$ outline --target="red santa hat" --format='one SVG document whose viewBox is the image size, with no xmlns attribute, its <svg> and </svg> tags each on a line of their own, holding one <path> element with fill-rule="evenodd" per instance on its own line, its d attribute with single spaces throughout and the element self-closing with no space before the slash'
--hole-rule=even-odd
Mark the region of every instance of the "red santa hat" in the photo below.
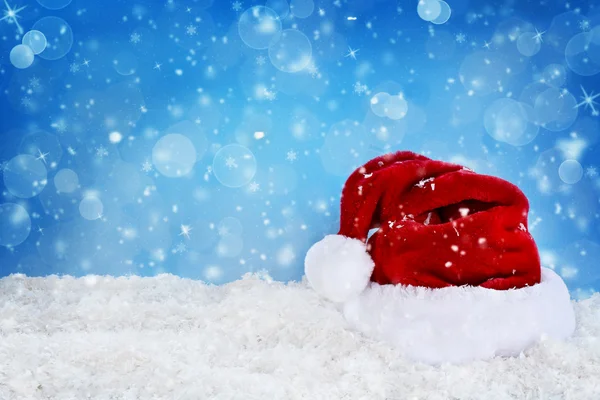
<svg viewBox="0 0 600 400">
<path fill-rule="evenodd" d="M 375 317 L 380 331 L 378 336 L 392 336 L 406 344 L 405 328 L 412 329 L 409 321 L 400 322 L 409 314 L 419 315 L 420 321 L 431 319 L 429 328 L 435 328 L 442 314 L 459 324 L 456 329 L 465 330 L 464 318 L 480 320 L 479 328 L 495 331 L 507 340 L 484 344 L 494 354 L 502 354 L 502 347 L 509 353 L 522 349 L 544 333 L 561 338 L 570 335 L 574 328 L 574 318 L 568 290 L 559 276 L 552 271 L 541 268 L 536 244 L 528 231 L 528 200 L 518 187 L 500 178 L 478 174 L 459 165 L 437 161 L 409 152 L 399 152 L 374 158 L 350 175 L 342 191 L 340 229 L 337 235 L 329 235 L 309 249 L 305 261 L 305 271 L 308 281 L 319 294 L 335 302 L 344 303 L 346 316 L 362 331 L 371 332 Z M 430 357 L 429 361 L 464 360 L 464 354 L 453 354 L 457 347 L 454 342 L 446 345 L 426 344 L 437 356 Z M 421 288 L 419 308 L 404 309 L 415 293 L 406 288 Z M 494 308 L 497 315 L 487 318 L 490 311 L 484 305 L 491 300 L 496 306 L 498 301 L 514 308 Z M 510 327 L 517 329 L 516 324 L 530 327 L 525 334 L 515 336 Z M 387 310 L 387 321 L 393 321 L 386 332 L 382 319 L 381 309 Z M 441 329 L 454 341 L 458 332 L 449 332 L 447 322 Z M 451 299 L 453 292 L 461 298 L 460 307 Z M 469 355 L 465 359 L 482 358 L 480 353 Z M 440 303 L 440 292 L 451 297 Z M 419 349 L 414 341 L 408 351 Z M 367 237 L 373 228 L 379 228 L 372 236 Z M 390 296 L 376 296 L 373 291 Z M 418 341 L 423 344 L 423 331 Z"/>
</svg>

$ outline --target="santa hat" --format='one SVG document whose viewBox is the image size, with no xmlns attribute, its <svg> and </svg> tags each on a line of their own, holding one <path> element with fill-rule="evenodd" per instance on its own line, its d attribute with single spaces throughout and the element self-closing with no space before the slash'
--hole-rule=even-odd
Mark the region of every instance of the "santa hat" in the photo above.
<svg viewBox="0 0 600 400">
<path fill-rule="evenodd" d="M 350 175 L 342 191 L 340 229 L 337 235 L 329 235 L 311 247 L 305 258 L 305 273 L 310 284 L 319 294 L 337 303 L 343 303 L 346 316 L 358 329 L 406 345 L 409 354 L 422 346 L 438 356 L 416 357 L 428 361 L 457 361 L 493 355 L 518 353 L 544 334 L 557 338 L 567 337 L 573 332 L 575 324 L 569 293 L 562 279 L 552 271 L 542 268 L 536 245 L 527 228 L 528 200 L 518 187 L 500 178 L 478 174 L 459 165 L 437 161 L 409 152 L 398 152 L 373 159 Z M 467 329 L 490 333 L 480 349 L 466 347 L 466 351 L 455 355 L 457 339 L 470 337 Z M 415 329 L 413 318 L 417 319 L 422 329 Z M 418 293 L 419 301 L 415 303 L 412 296 Z M 368 231 L 379 228 L 370 238 Z M 474 322 L 476 328 L 469 327 L 468 321 Z"/>
</svg>

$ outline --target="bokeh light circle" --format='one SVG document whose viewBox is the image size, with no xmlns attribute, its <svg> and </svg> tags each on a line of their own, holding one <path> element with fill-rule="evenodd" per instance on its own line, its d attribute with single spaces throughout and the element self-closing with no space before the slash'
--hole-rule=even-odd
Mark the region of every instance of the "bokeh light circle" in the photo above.
<svg viewBox="0 0 600 400">
<path fill-rule="evenodd" d="M 13 247 L 18 245 L 25 241 L 29 235 L 31 230 L 31 219 L 26 209 L 19 205 L 12 203 L 0 204 L 0 245 L 9 247 Z"/>
<path fill-rule="evenodd" d="M 531 108 L 524 104 L 508 98 L 502 98 L 493 102 L 484 113 L 484 126 L 488 134 L 497 141 L 504 142 L 516 146 L 520 146 L 531 142 L 537 135 L 539 128 L 535 125 L 530 123 L 530 117 L 528 111 L 531 112 Z"/>
<path fill-rule="evenodd" d="M 434 19 L 430 21 L 434 24 L 436 24 L 440 25 L 446 23 L 449 19 L 451 15 L 451 9 L 449 5 L 445 1 L 441 0 L 439 2 L 439 3 L 441 7 L 441 10 L 439 15 Z"/>
<path fill-rule="evenodd" d="M 371 111 L 376 115 L 380 117 L 385 117 L 387 114 L 387 105 L 391 98 L 390 94 L 385 92 L 381 92 L 376 94 L 371 98 L 370 103 Z"/>
<path fill-rule="evenodd" d="M 8 191 L 13 195 L 20 198 L 29 198 L 37 196 L 43 190 L 47 183 L 47 170 L 43 162 L 30 155 L 22 154 L 15 157 L 8 162 L 3 172 L 4 183 Z"/>
<path fill-rule="evenodd" d="M 104 208 L 102 201 L 96 196 L 85 196 L 81 201 L 79 205 L 79 211 L 82 217 L 88 220 L 95 220 L 101 218 Z"/>
<path fill-rule="evenodd" d="M 278 14 L 273 10 L 267 7 L 261 6 L 255 6 L 247 10 L 240 16 L 238 24 L 238 32 L 243 42 L 248 46 L 254 49 L 267 49 L 273 40 L 276 39 L 281 32 L 281 22 Z"/>
<path fill-rule="evenodd" d="M 22 40 L 22 44 L 26 45 L 32 50 L 35 55 L 39 54 L 44 51 L 47 45 L 47 40 L 45 36 L 42 32 L 35 30 L 31 30 L 24 35 Z"/>
<path fill-rule="evenodd" d="M 239 219 L 232 217 L 227 217 L 220 221 L 218 228 L 218 234 L 221 236 L 229 235 L 233 235 L 238 236 L 242 234 L 243 228 L 242 224 Z"/>
<path fill-rule="evenodd" d="M 370 153 L 368 148 L 368 144 L 370 140 L 369 135 L 364 126 L 356 121 L 346 119 L 331 126 L 329 131 L 325 137 L 325 141 L 319 153 L 320 158 L 324 169 L 329 173 L 339 176 L 346 176 L 369 159 Z"/>
<path fill-rule="evenodd" d="M 243 249 L 243 240 L 240 236 L 232 235 L 223 235 L 218 243 L 216 247 L 216 251 L 218 256 L 228 258 L 235 257 L 239 255 Z"/>
<path fill-rule="evenodd" d="M 196 150 L 191 140 L 183 135 L 174 133 L 163 136 L 154 146 L 152 152 L 152 162 L 156 169 L 164 176 L 172 178 L 184 176 L 191 172 L 196 162 Z"/>
<path fill-rule="evenodd" d="M 587 50 L 591 61 L 595 63 L 596 65 L 600 65 L 600 25 L 598 25 L 589 32 L 589 44 Z"/>
<path fill-rule="evenodd" d="M 568 67 L 577 74 L 583 76 L 591 76 L 600 72 L 600 27 L 597 27 L 588 32 L 583 32 L 572 37 L 567 44 L 565 51 L 565 57 Z"/>
<path fill-rule="evenodd" d="M 580 181 L 583 175 L 583 169 L 580 163 L 576 160 L 565 160 L 560 166 L 558 171 L 560 179 L 567 184 L 574 184 Z"/>
<path fill-rule="evenodd" d="M 65 193 L 71 193 L 78 189 L 79 184 L 79 180 L 78 176 L 76 172 L 70 169 L 62 169 L 58 171 L 54 178 L 54 184 L 58 192 Z"/>
<path fill-rule="evenodd" d="M 255 176 L 257 168 L 256 160 L 253 153 L 246 147 L 236 144 L 231 144 L 223 147 L 216 153 L 213 162 L 213 171 L 218 181 L 225 186 L 233 188 L 241 187 L 249 183 Z"/>
<path fill-rule="evenodd" d="M 426 21 L 432 21 L 440 16 L 442 9 L 442 7 L 439 0 L 419 0 L 417 8 L 417 12 L 420 18 Z"/>
<path fill-rule="evenodd" d="M 113 65 L 115 69 L 120 75 L 127 76 L 135 74 L 136 70 L 138 67 L 138 60 L 136 56 L 132 53 L 127 51 L 123 51 L 118 54 L 113 60 Z"/>
<path fill-rule="evenodd" d="M 497 91 L 501 82 L 505 82 L 510 77 L 509 70 L 506 58 L 502 54 L 491 52 L 478 52 L 467 55 L 459 68 L 459 78 L 464 87 L 468 90 L 470 95 L 484 96 Z"/>
<path fill-rule="evenodd" d="M 534 116 L 536 123 L 551 131 L 557 132 L 569 128 L 574 122 L 577 117 L 578 112 L 577 103 L 574 97 L 568 91 L 555 88 L 549 88 L 537 96 L 534 103 Z"/>
<path fill-rule="evenodd" d="M 278 40 L 271 45 L 268 51 L 271 62 L 276 68 L 284 72 L 292 73 L 300 71 L 310 64 L 312 57 L 312 46 L 308 37 L 301 32 L 295 29 L 287 29 L 282 32 Z"/>
<path fill-rule="evenodd" d="M 536 54 L 540 51 L 541 47 L 541 42 L 535 33 L 529 32 L 523 32 L 517 40 L 517 48 L 520 53 L 525 56 L 530 57 Z"/>
<path fill-rule="evenodd" d="M 43 33 L 47 40 L 47 45 L 44 51 L 38 55 L 45 60 L 56 60 L 62 58 L 70 51 L 73 44 L 73 33 L 69 24 L 64 20 L 60 18 L 52 16 L 48 16 L 41 19 L 35 23 L 32 29 L 40 31 Z"/>
<path fill-rule="evenodd" d="M 370 107 L 372 112 L 379 117 L 387 117 L 393 120 L 399 120 L 405 117 L 408 109 L 408 104 L 401 94 L 395 95 L 391 95 L 386 92 L 379 92 L 372 97 L 370 101 Z"/>
<path fill-rule="evenodd" d="M 34 53 L 31 48 L 23 44 L 19 44 L 12 48 L 9 58 L 13 66 L 19 69 L 26 69 L 32 65 L 35 57 Z"/>
<path fill-rule="evenodd" d="M 73 0 L 37 0 L 38 3 L 44 7 L 51 10 L 58 10 L 63 8 L 69 5 L 72 1 Z"/>
<path fill-rule="evenodd" d="M 290 0 L 290 10 L 292 14 L 296 17 L 301 18 L 307 18 L 313 13 L 315 5 L 313 0 Z"/>
<path fill-rule="evenodd" d="M 290 10 L 290 7 L 287 1 L 288 0 L 267 0 L 265 4 L 266 7 L 271 9 L 277 13 L 281 19 L 285 18 L 289 14 Z"/>
<path fill-rule="evenodd" d="M 404 98 L 400 95 L 394 95 L 390 97 L 387 106 L 387 111 L 386 116 L 393 120 L 399 120 L 405 117 L 407 113 L 408 109 L 408 104 Z"/>
<path fill-rule="evenodd" d="M 61 162 L 63 154 L 63 147 L 62 147 L 58 136 L 42 130 L 38 130 L 25 135 L 21 141 L 19 148 L 19 153 L 24 154 L 29 154 L 42 162 L 50 169 L 54 168 Z"/>
<path fill-rule="evenodd" d="M 551 64 L 546 66 L 543 72 L 543 78 L 545 83 L 551 86 L 556 87 L 560 87 L 564 85 L 566 81 L 566 70 L 562 65 L 558 64 Z"/>
</svg>

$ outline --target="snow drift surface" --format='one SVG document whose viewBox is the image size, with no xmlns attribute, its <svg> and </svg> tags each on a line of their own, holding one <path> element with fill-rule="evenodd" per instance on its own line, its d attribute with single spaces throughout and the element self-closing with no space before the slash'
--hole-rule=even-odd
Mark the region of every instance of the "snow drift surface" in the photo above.
<svg viewBox="0 0 600 400">
<path fill-rule="evenodd" d="M 71 277 L 28 278 L 15 275 L 0 280 L 0 399 L 270 399 L 483 399 L 565 399 L 592 399 L 600 397 L 600 295 L 574 304 L 578 327 L 573 337 L 565 342 L 543 340 L 517 358 L 498 358 L 459 365 L 430 366 L 409 361 L 402 356 L 401 349 L 349 330 L 343 315 L 333 304 L 320 299 L 305 282 L 286 285 L 257 274 L 224 286 L 213 286 L 169 275 L 161 275 L 153 278 Z"/>
</svg>

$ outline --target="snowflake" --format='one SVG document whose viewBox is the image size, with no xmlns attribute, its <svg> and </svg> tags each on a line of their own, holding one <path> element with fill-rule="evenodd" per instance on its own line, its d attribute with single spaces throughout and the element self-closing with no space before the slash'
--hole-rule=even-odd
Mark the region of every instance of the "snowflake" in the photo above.
<svg viewBox="0 0 600 400">
<path fill-rule="evenodd" d="M 276 98 L 276 93 L 274 92 L 272 92 L 265 88 L 264 93 L 265 98 L 271 101 L 275 100 Z"/>
<path fill-rule="evenodd" d="M 69 67 L 69 71 L 74 74 L 80 71 L 80 65 L 75 63 L 71 63 Z"/>
<path fill-rule="evenodd" d="M 107 149 L 105 148 L 101 145 L 95 149 L 96 151 L 96 157 L 100 158 L 101 159 L 109 154 Z"/>
<path fill-rule="evenodd" d="M 40 87 L 40 79 L 34 76 L 35 77 L 30 78 L 29 81 L 29 86 L 31 89 L 35 89 Z"/>
<path fill-rule="evenodd" d="M 579 28 L 583 31 L 588 31 L 590 28 L 590 21 L 586 19 L 583 20 L 579 22 Z"/>
<path fill-rule="evenodd" d="M 26 96 L 21 99 L 21 105 L 27 108 L 31 107 L 32 103 L 32 101 L 30 97 L 29 97 Z"/>
<path fill-rule="evenodd" d="M 51 127 L 55 128 L 58 131 L 56 132 L 62 133 L 66 132 L 67 128 L 67 124 L 65 120 L 63 119 L 61 119 L 51 124 Z"/>
<path fill-rule="evenodd" d="M 135 32 L 130 35 L 130 39 L 129 41 L 133 44 L 137 44 L 141 42 L 141 36 L 139 33 Z"/>
<path fill-rule="evenodd" d="M 186 28 L 186 34 L 190 36 L 193 36 L 197 34 L 197 27 L 193 25 L 188 25 Z"/>
<path fill-rule="evenodd" d="M 3 160 L 3 161 L 0 162 L 0 171 L 5 171 L 8 167 L 8 161 Z"/>
<path fill-rule="evenodd" d="M 149 160 L 144 160 L 146 161 L 142 164 L 142 168 L 141 168 L 143 172 L 148 172 L 152 171 L 153 167 L 152 163 L 149 162 Z"/>
<path fill-rule="evenodd" d="M 234 1 L 232 4 L 232 9 L 237 12 L 241 11 L 241 10 L 243 6 L 241 2 L 239 1 Z"/>
<path fill-rule="evenodd" d="M 173 252 L 173 253 L 178 254 L 179 254 L 183 253 L 187 251 L 187 246 L 184 244 L 186 243 L 181 242 L 174 247 Z"/>
<path fill-rule="evenodd" d="M 230 170 L 234 168 L 238 168 L 235 158 L 234 158 L 230 156 L 225 160 L 225 164 Z"/>
<path fill-rule="evenodd" d="M 318 76 L 319 72 L 318 69 L 315 64 L 311 62 L 306 68 L 306 69 L 313 78 L 317 76 Z"/>
<path fill-rule="evenodd" d="M 253 182 L 249 184 L 249 191 L 254 193 L 260 190 L 260 186 L 257 182 Z"/>
<path fill-rule="evenodd" d="M 456 42 L 460 43 L 464 43 L 466 40 L 466 35 L 463 33 L 457 33 L 455 37 Z"/>
<path fill-rule="evenodd" d="M 362 84 L 358 81 L 354 84 L 354 92 L 360 95 L 366 92 L 368 89 L 366 85 Z"/>
<path fill-rule="evenodd" d="M 256 64 L 260 66 L 264 65 L 266 62 L 266 58 L 264 56 L 260 55 L 261 56 L 256 57 Z"/>
<path fill-rule="evenodd" d="M 297 154 L 295 151 L 291 150 L 287 152 L 286 159 L 287 160 L 291 162 L 293 162 L 297 160 Z"/>
<path fill-rule="evenodd" d="M 597 176 L 598 174 L 596 167 L 592 166 L 591 166 L 587 168 L 585 173 L 587 177 L 592 178 Z"/>
</svg>

